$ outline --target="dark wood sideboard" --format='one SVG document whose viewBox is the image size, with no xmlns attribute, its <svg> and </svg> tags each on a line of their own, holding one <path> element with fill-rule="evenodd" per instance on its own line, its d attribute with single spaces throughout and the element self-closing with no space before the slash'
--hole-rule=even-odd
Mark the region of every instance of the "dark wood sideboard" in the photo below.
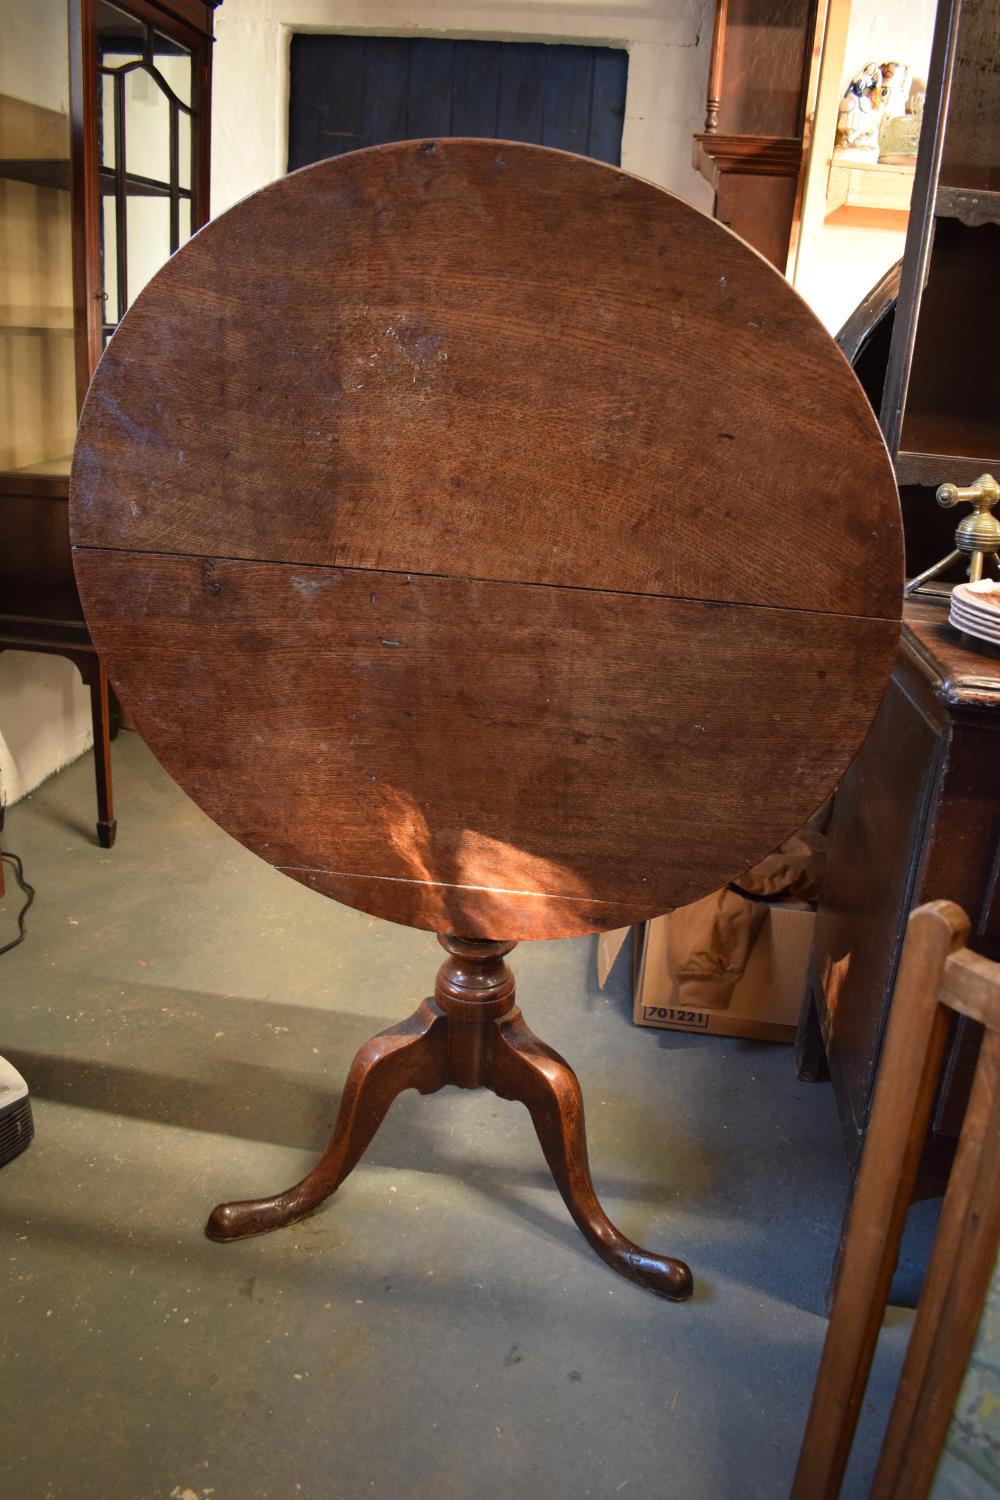
<svg viewBox="0 0 1000 1500">
<path fill-rule="evenodd" d="M 972 919 L 972 946 L 993 959 L 1000 959 L 1000 798 L 996 779 L 1000 762 L 1000 651 L 971 641 L 950 627 L 942 604 L 918 599 L 905 604 L 903 634 L 891 683 L 868 740 L 841 785 L 832 810 L 829 873 L 818 911 L 809 1003 L 800 1038 L 800 1065 L 807 1076 L 815 1074 L 822 1041 L 837 1099 L 852 1175 L 859 1165 L 904 930 L 912 907 L 945 896 L 959 902 Z M 918 1183 L 918 1197 L 942 1192 L 960 1126 L 982 1028 L 957 1018 Z"/>
<path fill-rule="evenodd" d="M 905 627 L 892 681 L 870 737 L 837 793 L 832 814 L 830 861 L 817 921 L 815 954 L 797 1050 L 800 1077 L 819 1076 L 826 1052 L 853 1175 L 860 1162 L 906 922 L 912 907 L 937 897 L 957 901 L 972 919 L 972 947 L 1000 959 L 1000 650 L 962 636 L 948 625 L 948 585 L 963 578 L 961 564 L 904 606 Z M 908 575 L 913 577 L 951 551 L 958 512 L 935 505 L 935 487 L 946 481 L 967 485 L 985 471 L 1000 473 L 1000 420 L 989 363 L 1000 317 L 993 289 L 1000 264 L 1000 115 L 993 63 L 1000 41 L 1000 12 L 986 0 L 939 0 L 906 249 L 900 266 L 895 310 L 887 311 L 894 277 L 875 290 L 858 319 L 863 334 L 856 347 L 846 327 L 839 340 L 877 409 L 901 491 Z M 945 1188 L 981 1037 L 974 1022 L 956 1022 L 915 1190 L 918 1197 L 934 1197 Z"/>
</svg>

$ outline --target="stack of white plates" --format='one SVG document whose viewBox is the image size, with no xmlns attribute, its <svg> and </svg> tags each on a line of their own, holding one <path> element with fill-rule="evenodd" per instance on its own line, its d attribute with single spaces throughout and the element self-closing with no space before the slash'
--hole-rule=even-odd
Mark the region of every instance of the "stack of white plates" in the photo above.
<svg viewBox="0 0 1000 1500">
<path fill-rule="evenodd" d="M 966 634 L 1000 646 L 1000 583 L 984 580 L 979 582 L 958 585 L 952 590 L 949 617 L 951 624 Z"/>
</svg>

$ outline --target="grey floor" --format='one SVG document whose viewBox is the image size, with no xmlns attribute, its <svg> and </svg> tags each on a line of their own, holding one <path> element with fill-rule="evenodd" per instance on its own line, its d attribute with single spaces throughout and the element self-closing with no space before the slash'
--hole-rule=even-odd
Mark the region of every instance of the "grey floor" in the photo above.
<svg viewBox="0 0 1000 1500">
<path fill-rule="evenodd" d="M 215 1201 L 289 1186 L 325 1141 L 351 1054 L 371 1032 L 405 1015 L 428 989 L 440 956 L 433 937 L 374 921 L 308 892 L 247 854 L 205 818 L 166 777 L 134 734 L 114 744 L 119 844 L 107 854 L 92 844 L 92 764 L 85 758 L 8 812 L 4 845 L 20 853 L 38 894 L 25 943 L 0 959 L 1 1049 L 28 1078 L 35 1101 L 36 1143 L 0 1173 L 3 1396 L 0 1402 L 0 1494 L 31 1500 L 464 1500 L 468 1497 L 622 1500 L 773 1500 L 787 1493 L 825 1328 L 821 1307 L 847 1182 L 830 1088 L 796 1083 L 789 1048 L 639 1030 L 630 1022 L 625 961 L 604 995 L 596 988 L 594 939 L 522 946 L 514 956 L 527 1020 L 573 1062 L 585 1088 L 594 1175 L 610 1214 L 639 1242 L 688 1258 L 698 1281 L 693 1302 L 671 1306 L 613 1276 L 581 1241 L 547 1175 L 525 1110 L 482 1093 L 404 1094 L 360 1167 L 319 1215 L 292 1230 L 224 1247 L 205 1240 L 201 1225 Z M 911 1314 L 890 1308 L 845 1495 L 862 1495 Z M 19 896 L 9 878 L 0 941 L 12 935 Z"/>
</svg>

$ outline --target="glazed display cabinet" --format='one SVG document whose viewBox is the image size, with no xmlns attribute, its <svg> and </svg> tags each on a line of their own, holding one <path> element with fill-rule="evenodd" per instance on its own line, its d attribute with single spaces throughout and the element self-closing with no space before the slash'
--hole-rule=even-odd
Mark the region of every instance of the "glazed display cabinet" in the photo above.
<svg viewBox="0 0 1000 1500">
<path fill-rule="evenodd" d="M 71 565 L 67 513 L 70 458 L 80 406 L 99 355 L 131 301 L 159 267 L 208 218 L 208 168 L 213 4 L 195 0 L 156 4 L 143 0 L 33 0 L 30 6 L 14 6 L 5 20 L 0 89 L 0 648 L 62 654 L 74 662 L 91 693 L 96 761 L 99 842 L 109 848 L 115 836 L 109 751 L 108 686 L 84 622 Z"/>
</svg>

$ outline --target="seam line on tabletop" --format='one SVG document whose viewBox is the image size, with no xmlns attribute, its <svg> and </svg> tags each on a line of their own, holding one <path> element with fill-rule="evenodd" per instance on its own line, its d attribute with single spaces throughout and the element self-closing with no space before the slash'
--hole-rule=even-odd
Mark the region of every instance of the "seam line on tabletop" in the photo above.
<svg viewBox="0 0 1000 1500">
<path fill-rule="evenodd" d="M 137 557 L 158 557 L 199 562 L 219 562 L 288 568 L 313 568 L 319 571 L 393 576 L 524 588 L 555 589 L 571 592 L 600 594 L 740 609 L 753 609 L 847 620 L 868 620 L 889 624 L 900 624 L 902 612 L 902 585 L 900 591 L 900 616 L 859 614 L 855 612 L 815 609 L 799 606 L 699 597 L 681 594 L 658 593 L 636 589 L 618 589 L 593 585 L 571 584 L 519 579 L 500 579 L 476 575 L 468 576 L 407 569 L 322 562 L 250 557 L 226 554 L 204 553 L 73 543 L 72 551 L 82 553 L 114 553 Z"/>
<path fill-rule="evenodd" d="M 638 905 L 643 910 L 641 903 L 582 895 L 567 895 L 534 890 L 430 880 L 392 875 L 380 875 L 282 863 L 274 866 L 278 871 L 300 874 L 316 874 L 338 878 L 391 883 L 403 883 L 421 887 L 432 887 L 440 889 L 536 897 L 580 903 L 608 905 L 617 907 Z"/>
</svg>

